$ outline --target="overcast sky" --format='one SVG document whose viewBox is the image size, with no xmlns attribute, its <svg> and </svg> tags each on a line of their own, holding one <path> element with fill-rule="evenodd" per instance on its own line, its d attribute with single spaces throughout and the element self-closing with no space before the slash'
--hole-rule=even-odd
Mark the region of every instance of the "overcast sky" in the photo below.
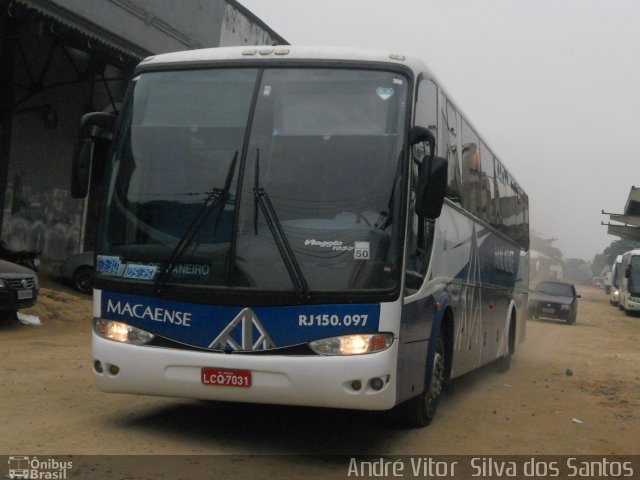
<svg viewBox="0 0 640 480">
<path fill-rule="evenodd" d="M 428 64 L 459 106 L 529 195 L 532 228 L 545 238 L 554 237 L 565 258 L 575 257 L 590 260 L 618 237 L 609 236 L 600 222 L 609 219 L 600 210 L 622 213 L 631 186 L 640 184 L 640 1 L 634 0 L 368 0 L 239 0 L 248 8 L 293 45 L 336 45 L 387 49 L 420 57 Z"/>
</svg>

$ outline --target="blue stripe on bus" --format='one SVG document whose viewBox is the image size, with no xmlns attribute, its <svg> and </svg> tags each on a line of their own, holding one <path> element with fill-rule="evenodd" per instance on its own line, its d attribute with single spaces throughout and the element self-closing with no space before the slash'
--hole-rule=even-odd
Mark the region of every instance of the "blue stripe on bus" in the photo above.
<svg viewBox="0 0 640 480">
<path fill-rule="evenodd" d="M 178 342 L 198 347 L 226 350 L 238 345 L 261 342 L 256 347 L 239 349 L 258 350 L 285 347 L 323 338 L 356 333 L 373 333 L 378 331 L 380 316 L 380 304 L 341 304 L 267 307 L 232 307 L 189 303 L 121 293 L 102 292 L 101 318 L 117 320 Z"/>
</svg>

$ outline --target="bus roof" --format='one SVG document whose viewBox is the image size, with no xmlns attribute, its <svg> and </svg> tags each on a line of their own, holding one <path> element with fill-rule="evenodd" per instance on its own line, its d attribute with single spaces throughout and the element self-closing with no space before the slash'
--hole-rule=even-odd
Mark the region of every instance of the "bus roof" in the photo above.
<svg viewBox="0 0 640 480">
<path fill-rule="evenodd" d="M 431 72 L 420 59 L 389 51 L 361 49 L 344 47 L 321 47 L 281 45 L 283 46 L 251 46 L 211 48 L 168 53 L 148 57 L 141 62 L 140 66 L 146 66 L 177 63 L 210 62 L 232 60 L 283 60 L 287 59 L 300 60 L 323 60 L 371 62 L 404 65 L 416 72 L 421 72 L 431 76 Z"/>
</svg>

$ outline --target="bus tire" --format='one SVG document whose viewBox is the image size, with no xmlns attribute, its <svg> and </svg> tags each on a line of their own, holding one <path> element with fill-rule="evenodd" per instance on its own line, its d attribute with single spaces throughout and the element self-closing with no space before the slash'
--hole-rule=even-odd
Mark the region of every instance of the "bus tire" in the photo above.
<svg viewBox="0 0 640 480">
<path fill-rule="evenodd" d="M 507 352 L 500 358 L 499 363 L 500 371 L 505 372 L 509 370 L 511 366 L 511 359 L 515 349 L 515 337 L 516 331 L 515 318 L 513 314 L 510 321 L 508 333 L 507 336 L 508 340 L 507 345 Z"/>
<path fill-rule="evenodd" d="M 436 350 L 434 355 L 433 372 L 429 388 L 417 396 L 408 400 L 400 406 L 400 413 L 402 421 L 407 425 L 413 427 L 424 427 L 430 424 L 435 416 L 440 398 L 445 384 L 446 360 L 445 356 L 446 352 L 443 334 L 440 332 L 436 345 Z"/>
</svg>

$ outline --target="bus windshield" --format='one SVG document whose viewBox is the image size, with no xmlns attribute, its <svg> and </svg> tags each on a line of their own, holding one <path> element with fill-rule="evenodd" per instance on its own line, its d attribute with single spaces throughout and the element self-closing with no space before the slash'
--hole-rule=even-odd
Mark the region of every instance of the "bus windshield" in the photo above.
<svg viewBox="0 0 640 480">
<path fill-rule="evenodd" d="M 110 169 L 104 214 L 99 236 L 97 274 L 102 277 L 138 279 L 152 283 L 163 270 L 168 283 L 257 289 L 264 291 L 294 291 L 298 275 L 310 291 L 388 291 L 399 287 L 404 222 L 400 215 L 407 182 L 401 167 L 404 149 L 408 79 L 395 72 L 339 68 L 220 68 L 212 69 L 147 72 L 137 77 L 125 107 Z M 294 265 L 300 274 L 291 274 Z"/>
<path fill-rule="evenodd" d="M 614 265 L 613 270 L 612 283 L 613 287 L 618 288 L 620 287 L 620 284 L 623 278 L 623 273 L 622 269 L 621 264 L 620 262 L 615 262 Z"/>
</svg>

